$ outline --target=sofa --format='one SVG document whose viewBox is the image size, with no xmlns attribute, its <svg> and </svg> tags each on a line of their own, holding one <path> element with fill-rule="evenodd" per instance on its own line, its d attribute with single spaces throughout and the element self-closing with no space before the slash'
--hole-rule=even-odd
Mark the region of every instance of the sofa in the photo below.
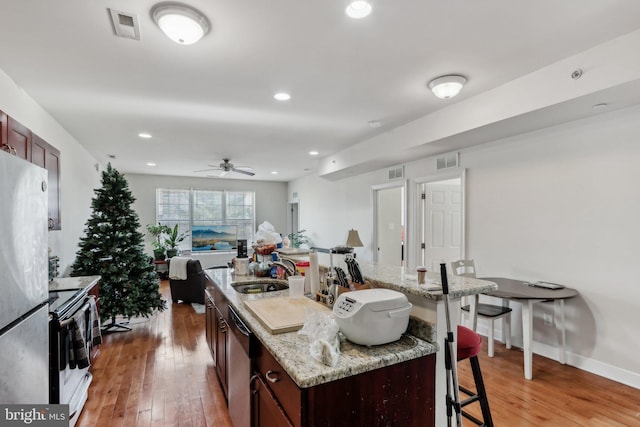
<svg viewBox="0 0 640 427">
<path fill-rule="evenodd" d="M 199 260 L 190 259 L 186 265 L 186 272 L 187 276 L 186 280 L 172 279 L 170 276 L 170 286 L 171 298 L 174 303 L 180 300 L 186 303 L 197 303 L 204 304 L 204 291 L 207 285 L 208 278 L 202 268 Z M 170 266 L 171 259 L 169 259 L 168 261 Z"/>
</svg>

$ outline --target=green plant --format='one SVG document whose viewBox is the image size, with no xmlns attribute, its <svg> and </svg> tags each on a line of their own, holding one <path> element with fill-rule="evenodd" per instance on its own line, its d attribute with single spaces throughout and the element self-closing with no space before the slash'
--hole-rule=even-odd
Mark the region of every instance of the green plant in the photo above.
<svg viewBox="0 0 640 427">
<path fill-rule="evenodd" d="M 146 227 L 148 232 L 153 236 L 155 240 L 152 244 L 155 252 L 163 252 L 168 248 L 165 244 L 165 240 L 163 237 L 164 234 L 168 234 L 172 231 L 169 226 L 159 224 L 153 225 L 148 224 Z"/>
<path fill-rule="evenodd" d="M 187 234 L 186 232 L 178 233 L 178 223 L 173 228 L 167 227 L 168 231 L 166 231 L 166 235 L 164 241 L 169 249 L 176 249 L 178 244 L 186 238 Z"/>
<path fill-rule="evenodd" d="M 291 247 L 298 248 L 303 244 L 309 243 L 310 241 L 306 235 L 306 230 L 303 229 L 293 233 L 288 234 L 288 237 L 291 243 Z"/>
</svg>

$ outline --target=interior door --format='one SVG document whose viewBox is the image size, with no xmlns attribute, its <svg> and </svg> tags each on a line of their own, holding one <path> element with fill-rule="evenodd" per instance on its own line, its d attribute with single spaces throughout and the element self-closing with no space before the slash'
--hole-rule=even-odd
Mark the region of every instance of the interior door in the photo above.
<svg viewBox="0 0 640 427">
<path fill-rule="evenodd" d="M 377 250 L 377 262 L 380 264 L 402 266 L 404 259 L 404 193 L 404 187 L 394 187 L 377 190 L 376 222 Z"/>
<path fill-rule="evenodd" d="M 463 238 L 462 233 L 463 212 L 462 208 L 463 204 L 461 182 L 459 178 L 444 181 L 425 183 L 421 185 L 420 196 L 422 203 L 422 243 L 422 264 L 432 271 L 438 271 L 440 263 L 444 263 L 463 258 L 462 245 Z"/>
</svg>

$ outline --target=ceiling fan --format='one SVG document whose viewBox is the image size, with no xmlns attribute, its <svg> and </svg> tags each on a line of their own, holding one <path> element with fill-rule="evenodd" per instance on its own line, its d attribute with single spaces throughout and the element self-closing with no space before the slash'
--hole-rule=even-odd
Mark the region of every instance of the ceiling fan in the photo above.
<svg viewBox="0 0 640 427">
<path fill-rule="evenodd" d="M 216 171 L 220 171 L 219 177 L 223 177 L 230 172 L 235 172 L 246 175 L 251 176 L 255 175 L 251 167 L 241 166 L 236 167 L 234 164 L 230 163 L 230 159 L 223 159 L 223 162 L 218 165 L 220 166 L 208 165 L 212 168 L 208 169 L 194 171 L 195 173 L 202 172 Z"/>
</svg>

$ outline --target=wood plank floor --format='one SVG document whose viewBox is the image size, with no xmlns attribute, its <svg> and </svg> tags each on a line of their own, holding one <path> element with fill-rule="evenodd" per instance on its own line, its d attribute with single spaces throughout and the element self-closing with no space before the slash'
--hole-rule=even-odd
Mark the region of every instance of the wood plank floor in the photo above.
<svg viewBox="0 0 640 427">
<path fill-rule="evenodd" d="M 77 426 L 205 426 L 230 427 L 231 423 L 204 336 L 205 314 L 196 314 L 190 304 L 171 304 L 168 281 L 161 281 L 161 291 L 168 303 L 168 309 L 149 318 L 134 318 L 131 323 L 133 331 L 106 335 L 99 354 L 91 371 L 94 376 L 87 403 Z M 522 352 L 516 349 L 509 350 L 496 343 L 496 357 L 486 357 L 486 341 L 480 361 L 488 393 L 495 426 L 640 426 L 640 391 L 534 354 L 534 381 L 525 381 L 522 371 Z M 464 361 L 459 364 L 460 383 L 469 386 L 473 383 L 468 362 Z M 479 409 L 467 407 L 470 413 L 480 416 Z M 467 421 L 463 425 L 473 425 Z"/>
</svg>

